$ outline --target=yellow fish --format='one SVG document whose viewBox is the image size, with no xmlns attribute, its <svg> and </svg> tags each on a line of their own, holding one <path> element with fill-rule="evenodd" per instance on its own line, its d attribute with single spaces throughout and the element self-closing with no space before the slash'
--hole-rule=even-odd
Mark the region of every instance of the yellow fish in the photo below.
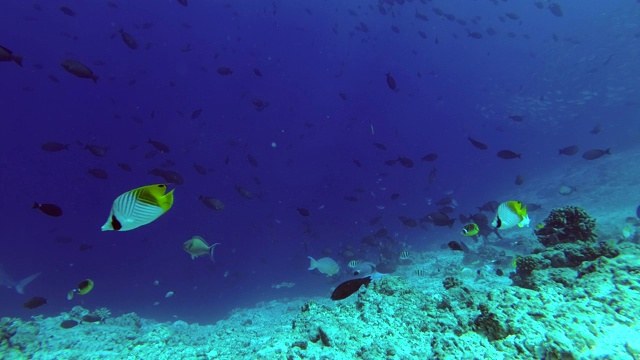
<svg viewBox="0 0 640 360">
<path fill-rule="evenodd" d="M 77 293 L 81 295 L 84 295 L 88 293 L 92 290 L 94 286 L 94 282 L 90 279 L 85 279 L 79 283 L 77 288 L 75 289 L 70 290 L 67 295 L 67 299 L 70 300 L 72 299 L 75 293 Z"/>
<path fill-rule="evenodd" d="M 498 206 L 492 225 L 497 228 L 504 229 L 510 228 L 516 226 L 516 225 L 520 227 L 529 226 L 530 220 L 529 216 L 527 215 L 526 206 L 523 206 L 521 202 L 515 201 L 507 201 Z"/>
<path fill-rule="evenodd" d="M 464 226 L 462 231 L 462 235 L 467 236 L 473 236 L 478 234 L 479 230 L 479 229 L 478 225 L 474 223 L 471 223 Z"/>
<path fill-rule="evenodd" d="M 190 254 L 192 259 L 204 255 L 209 255 L 212 261 L 214 261 L 214 250 L 216 246 L 220 245 L 220 243 L 216 243 L 209 245 L 202 237 L 198 236 L 194 236 L 192 239 L 188 240 L 183 244 L 183 248 L 186 252 Z"/>
<path fill-rule="evenodd" d="M 167 187 L 165 184 L 156 184 L 141 187 L 127 192 L 119 196 L 114 200 L 108 220 L 102 227 L 102 231 L 114 230 L 117 231 L 128 231 L 150 223 L 157 219 L 171 208 L 174 200 L 173 195 L 173 190 L 165 194 Z"/>
</svg>

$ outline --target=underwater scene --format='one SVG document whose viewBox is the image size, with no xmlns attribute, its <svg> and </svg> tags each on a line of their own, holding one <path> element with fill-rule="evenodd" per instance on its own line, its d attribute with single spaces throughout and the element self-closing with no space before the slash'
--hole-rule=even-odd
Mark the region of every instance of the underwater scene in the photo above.
<svg viewBox="0 0 640 360">
<path fill-rule="evenodd" d="M 0 359 L 286 359 L 601 359 L 640 360 L 640 0 L 317 0 L 313 1 L 205 0 L 4 0 L 0 2 L 1 125 L 0 138 Z"/>
</svg>

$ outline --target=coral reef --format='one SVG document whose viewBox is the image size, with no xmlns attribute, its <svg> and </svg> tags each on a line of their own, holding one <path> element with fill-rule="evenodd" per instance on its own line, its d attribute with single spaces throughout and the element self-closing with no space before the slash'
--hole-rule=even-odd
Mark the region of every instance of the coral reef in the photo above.
<svg viewBox="0 0 640 360">
<path fill-rule="evenodd" d="M 479 332 L 484 334 L 490 341 L 501 340 L 505 338 L 510 334 L 507 328 L 502 322 L 498 321 L 498 316 L 494 313 L 489 311 L 488 307 L 484 304 L 480 304 L 478 307 L 481 313 L 474 321 L 474 329 Z"/>
<path fill-rule="evenodd" d="M 640 358 L 640 326 L 635 319 L 640 309 L 639 246 L 631 243 L 620 244 L 619 256 L 612 258 L 601 256 L 591 261 L 584 261 L 575 268 L 552 268 L 551 261 L 540 253 L 518 259 L 520 271 L 539 286 L 539 292 L 510 285 L 505 277 L 488 275 L 479 280 L 450 278 L 447 283 L 457 284 L 446 291 L 442 286 L 451 274 L 411 277 L 413 269 L 400 269 L 401 276 L 386 276 L 343 301 L 332 301 L 327 298 L 285 299 L 258 304 L 255 309 L 237 309 L 228 318 L 213 325 L 202 326 L 181 321 L 162 323 L 140 318 L 134 313 L 109 318 L 98 323 L 80 321 L 75 327 L 61 328 L 61 322 L 96 313 L 80 307 L 52 318 L 34 317 L 29 320 L 8 318 L 0 319 L 0 356 L 3 360 L 26 359 L 253 359 L 410 359 L 414 358 L 467 359 L 572 359 L 611 358 L 630 360 Z M 462 254 L 451 253 L 439 262 L 459 264 Z"/>
<path fill-rule="evenodd" d="M 547 247 L 563 243 L 571 243 L 579 241 L 588 242 L 595 242 L 597 238 L 596 229 L 596 220 L 590 217 L 583 208 L 575 206 L 566 206 L 566 207 L 552 210 L 549 215 L 544 221 L 544 227 L 534 231 L 540 242 Z"/>
<path fill-rule="evenodd" d="M 455 287 L 460 286 L 462 285 L 462 281 L 459 280 L 459 279 L 452 277 L 448 277 L 444 279 L 443 284 L 444 288 L 448 290 Z"/>
<path fill-rule="evenodd" d="M 533 290 L 539 290 L 539 282 L 547 280 L 534 276 L 534 270 L 553 268 L 569 268 L 574 269 L 581 266 L 584 262 L 593 261 L 601 257 L 613 258 L 619 255 L 619 250 L 612 244 L 605 242 L 596 243 L 597 237 L 596 232 L 596 220 L 590 217 L 582 208 L 574 206 L 566 207 L 552 210 L 550 214 L 544 221 L 544 226 L 534 231 L 539 241 L 544 247 L 534 249 L 531 255 L 516 258 L 516 273 L 510 275 L 514 285 Z M 564 286 L 569 286 L 570 282 L 564 281 Z"/>
</svg>

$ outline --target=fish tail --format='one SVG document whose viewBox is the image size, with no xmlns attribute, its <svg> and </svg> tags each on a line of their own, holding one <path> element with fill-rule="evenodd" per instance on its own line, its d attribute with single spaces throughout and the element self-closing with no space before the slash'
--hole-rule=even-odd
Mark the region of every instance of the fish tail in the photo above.
<svg viewBox="0 0 640 360">
<path fill-rule="evenodd" d="M 209 249 L 211 261 L 215 262 L 214 255 L 214 250 L 216 246 L 220 245 L 220 243 L 215 243 L 211 245 Z"/>
<path fill-rule="evenodd" d="M 22 66 L 23 57 L 19 55 L 12 55 L 12 60 L 17 64 L 22 67 L 23 65 Z"/>
<path fill-rule="evenodd" d="M 97 84 L 98 76 L 96 75 L 92 75 L 91 78 L 93 82 Z"/>
<path fill-rule="evenodd" d="M 604 152 L 604 154 L 612 155 L 611 154 L 611 148 L 607 148 Z"/>
<path fill-rule="evenodd" d="M 309 270 L 313 270 L 317 268 L 317 262 L 313 257 L 309 256 L 308 257 L 310 260 L 310 265 L 308 269 Z"/>
</svg>

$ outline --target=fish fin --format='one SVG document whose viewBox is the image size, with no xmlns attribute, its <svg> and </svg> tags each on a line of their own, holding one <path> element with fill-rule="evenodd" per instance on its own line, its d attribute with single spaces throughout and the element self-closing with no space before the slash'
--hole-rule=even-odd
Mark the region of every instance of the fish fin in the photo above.
<svg viewBox="0 0 640 360">
<path fill-rule="evenodd" d="M 213 243 L 209 248 L 210 253 L 210 257 L 213 262 L 215 262 L 214 255 L 214 250 L 216 246 L 220 245 L 220 243 Z"/>
<path fill-rule="evenodd" d="M 313 270 L 317 268 L 317 262 L 313 257 L 309 256 L 308 257 L 310 260 L 310 265 L 308 269 L 309 270 Z"/>
<path fill-rule="evenodd" d="M 16 291 L 20 294 L 24 294 L 24 288 L 31 282 L 41 275 L 41 272 L 39 272 L 28 276 L 28 277 L 21 280 L 15 285 Z"/>
<path fill-rule="evenodd" d="M 12 60 L 21 67 L 23 66 L 22 64 L 23 58 L 22 56 L 13 54 L 15 55 L 12 55 Z"/>
<path fill-rule="evenodd" d="M 34 209 L 36 209 L 40 207 L 40 204 L 38 202 L 34 201 L 34 203 L 32 207 Z"/>
</svg>

